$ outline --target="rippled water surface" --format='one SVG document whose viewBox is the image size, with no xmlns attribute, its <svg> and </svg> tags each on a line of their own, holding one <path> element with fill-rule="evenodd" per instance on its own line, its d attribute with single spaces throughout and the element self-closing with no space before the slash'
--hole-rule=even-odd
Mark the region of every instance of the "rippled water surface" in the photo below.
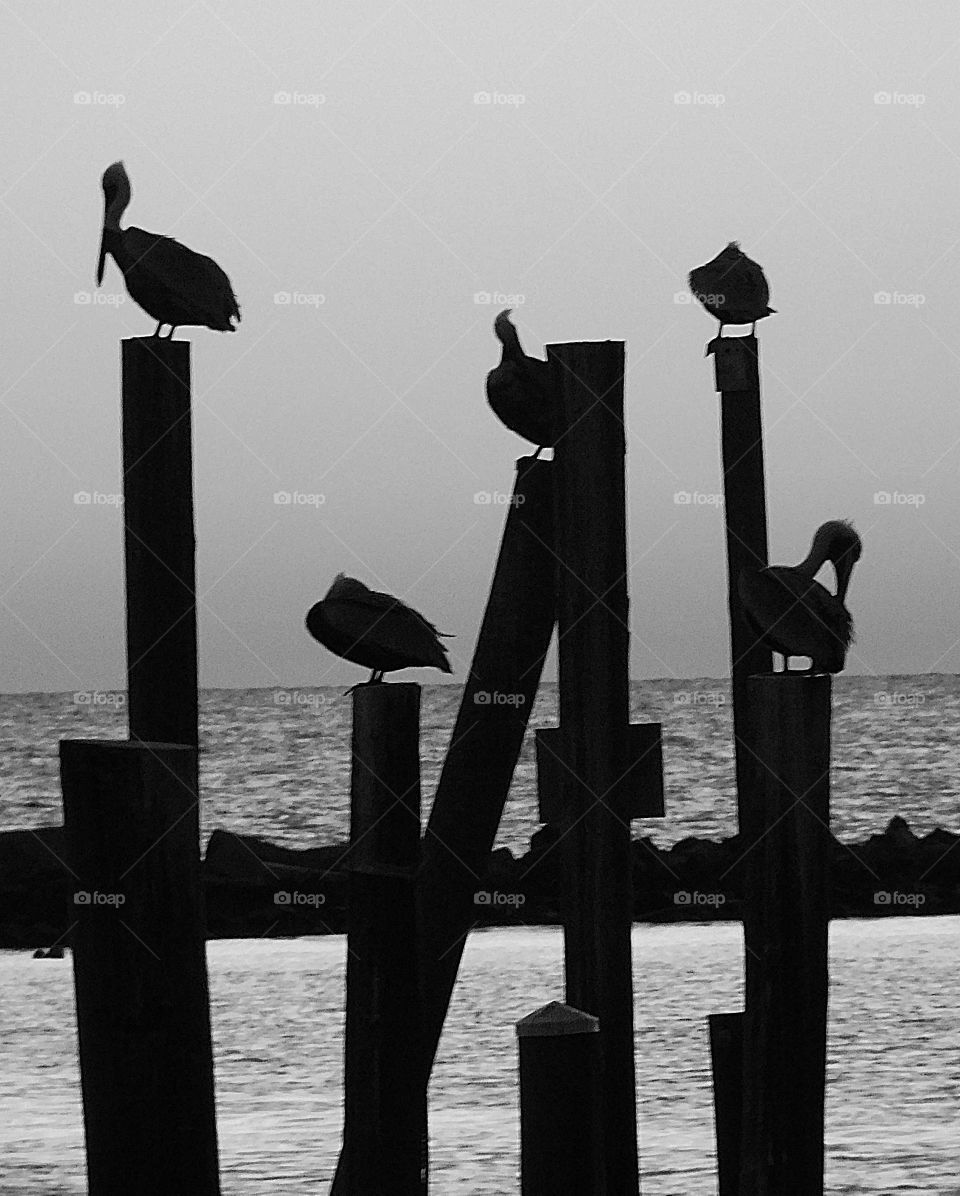
<svg viewBox="0 0 960 1196">
<path fill-rule="evenodd" d="M 957 1196 L 955 1130 L 960 1110 L 960 1030 L 956 1013 L 956 947 L 960 918 L 835 922 L 831 929 L 831 990 L 827 1114 L 827 1191 L 833 1195 Z M 226 1196 L 297 1196 L 327 1191 L 339 1146 L 345 941 L 338 936 L 319 939 L 214 942 L 209 948 L 223 1190 Z M 561 993 L 561 933 L 553 928 L 490 930 L 472 935 L 441 1047 L 430 1096 L 431 1192 L 469 1196 L 508 1196 L 519 1191 L 515 1021 Z M 740 1008 L 743 940 L 736 924 L 637 926 L 633 934 L 640 1146 L 644 1196 L 715 1196 L 707 1014 Z M 0 959 L 3 1059 L 0 1075 L 0 1190 L 5 1196 L 78 1195 L 85 1191 L 70 959 L 34 962 L 26 953 L 1 952 Z"/>
<path fill-rule="evenodd" d="M 203 825 L 206 833 L 217 827 L 259 835 L 297 847 L 343 839 L 348 834 L 350 701 L 339 688 L 306 690 L 208 690 L 201 695 Z M 834 681 L 832 828 L 842 839 L 861 838 L 883 828 L 895 812 L 904 815 L 918 834 L 938 826 L 960 831 L 960 677 L 949 675 L 870 678 L 841 676 Z M 637 825 L 663 844 L 692 834 L 719 837 L 734 832 L 734 783 L 729 699 L 726 682 L 706 680 L 632 682 L 631 719 L 662 723 L 667 818 Z M 71 694 L 0 695 L 0 788 L 3 828 L 61 822 L 57 746 L 60 738 L 127 734 L 124 710 L 111 702 L 77 704 Z M 421 750 L 425 815 L 429 807 L 458 708 L 461 688 L 451 685 L 423 689 Z M 528 734 L 497 842 L 521 854 L 537 827 L 536 774 L 532 736 Z M 530 720 L 533 727 L 556 725 L 556 686 L 546 685 L 538 697 Z"/>
</svg>

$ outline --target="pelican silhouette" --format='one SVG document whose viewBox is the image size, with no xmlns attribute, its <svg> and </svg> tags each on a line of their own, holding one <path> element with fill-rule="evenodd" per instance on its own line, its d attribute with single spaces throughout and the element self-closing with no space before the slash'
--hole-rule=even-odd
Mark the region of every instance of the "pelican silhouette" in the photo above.
<svg viewBox="0 0 960 1196">
<path fill-rule="evenodd" d="M 306 617 L 306 628 L 315 639 L 335 655 L 372 670 L 367 684 L 383 682 L 384 673 L 411 667 L 434 667 L 445 673 L 452 673 L 445 648 L 437 637 L 443 635 L 427 619 L 397 598 L 385 593 L 373 591 L 359 581 L 340 573 L 336 577 L 324 599 L 312 606 Z"/>
<path fill-rule="evenodd" d="M 833 520 L 825 523 L 816 531 L 808 556 L 797 566 L 777 566 L 740 572 L 738 587 L 746 620 L 761 641 L 784 656 L 784 670 L 789 671 L 789 656 L 811 657 L 810 671 L 837 673 L 843 670 L 847 650 L 853 638 L 852 618 L 844 603 L 853 567 L 863 552 L 860 537 L 848 521 Z M 814 578 L 827 559 L 833 563 L 837 581 L 836 593 L 832 594 Z"/>
<path fill-rule="evenodd" d="M 163 324 L 171 325 L 168 340 L 179 325 L 203 326 L 220 331 L 235 331 L 232 319 L 240 320 L 240 311 L 228 277 L 213 259 L 196 253 L 174 239 L 133 227 L 121 229 L 119 222 L 131 199 L 130 182 L 122 162 L 118 161 L 107 168 L 102 177 L 105 210 L 97 273 L 97 286 L 102 285 L 106 255 L 111 254 L 123 274 L 127 290 L 136 303 L 159 323 L 153 335 L 158 337 Z"/>
<path fill-rule="evenodd" d="M 550 366 L 545 361 L 527 356 L 521 347 L 517 331 L 510 319 L 511 309 L 506 309 L 498 314 L 494 322 L 494 333 L 503 346 L 501 363 L 487 375 L 486 390 L 489 406 L 507 428 L 539 447 L 533 457 L 538 457 L 543 448 L 555 444 L 555 418 L 557 406 Z"/>
<path fill-rule="evenodd" d="M 690 272 L 689 284 L 695 296 L 712 316 L 719 321 L 721 334 L 724 324 L 752 324 L 754 332 L 756 321 L 776 312 L 768 306 L 769 288 L 762 268 L 741 251 L 737 242 L 731 242 L 715 258 Z"/>
</svg>

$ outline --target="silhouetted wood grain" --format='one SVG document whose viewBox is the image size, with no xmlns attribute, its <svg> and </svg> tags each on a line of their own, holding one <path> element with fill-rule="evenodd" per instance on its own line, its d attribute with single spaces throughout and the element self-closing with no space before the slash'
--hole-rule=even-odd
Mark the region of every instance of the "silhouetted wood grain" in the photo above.
<svg viewBox="0 0 960 1196">
<path fill-rule="evenodd" d="M 756 723 L 756 790 L 760 800 L 760 839 L 748 858 L 754 877 L 745 912 L 746 940 L 758 956 L 748 971 L 743 1029 L 744 1093 L 742 1121 L 741 1190 L 757 1196 L 816 1196 L 824 1190 L 824 1099 L 828 986 L 828 885 L 831 680 L 829 675 L 780 674 L 750 678 L 750 700 Z"/>
<path fill-rule="evenodd" d="M 602 1154 L 600 1041 L 597 1018 L 554 1001 L 517 1022 L 519 1062 L 521 1145 L 521 1194 L 527 1196 L 603 1196 L 608 1192 Z"/>
<path fill-rule="evenodd" d="M 169 1196 L 173 1192 L 215 1196 L 220 1193 L 200 862 L 195 747 L 172 744 L 63 740 L 60 749 L 67 862 L 74 876 L 74 889 L 88 898 L 74 901 L 72 941 L 89 1190 L 91 1196 Z"/>
<path fill-rule="evenodd" d="M 630 823 L 617 812 L 617 790 L 628 763 L 629 681 L 629 639 L 625 509 L 624 346 L 619 342 L 547 345 L 562 402 L 561 433 L 554 449 L 558 613 L 559 723 L 563 747 L 563 811 L 573 820 L 562 841 L 569 889 L 565 912 L 566 1002 L 600 1018 L 605 1166 L 608 1191 L 622 1196 L 639 1191 L 638 1177 L 631 952 L 632 921 Z"/>
<path fill-rule="evenodd" d="M 420 850 L 420 771 L 419 750 L 420 686 L 412 683 L 362 685 L 354 691 L 351 796 L 351 846 L 347 859 L 350 872 L 349 891 L 344 1104 L 344 1149 L 335 1189 L 357 1196 L 418 1196 L 426 1191 L 427 1103 L 422 1078 L 415 883 Z"/>
<path fill-rule="evenodd" d="M 122 408 L 129 727 L 131 739 L 198 745 L 197 637 L 190 386 L 190 342 L 148 337 L 122 341 Z"/>
</svg>

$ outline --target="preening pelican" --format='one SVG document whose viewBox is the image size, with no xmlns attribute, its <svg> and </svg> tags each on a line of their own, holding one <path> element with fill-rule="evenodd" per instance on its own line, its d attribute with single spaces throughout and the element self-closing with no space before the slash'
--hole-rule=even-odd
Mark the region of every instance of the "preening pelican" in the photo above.
<svg viewBox="0 0 960 1196">
<path fill-rule="evenodd" d="M 825 523 L 817 530 L 808 556 L 797 566 L 773 566 L 758 570 L 745 570 L 740 574 L 738 588 L 747 622 L 763 643 L 784 656 L 784 669 L 789 670 L 789 656 L 811 657 L 810 671 L 837 673 L 843 670 L 847 650 L 853 638 L 852 618 L 844 603 L 853 567 L 862 554 L 862 543 L 853 526 L 848 521 L 834 520 Z M 833 563 L 837 581 L 836 594 L 832 594 L 813 578 L 827 559 Z"/>
<path fill-rule="evenodd" d="M 336 577 L 324 599 L 313 606 L 306 616 L 306 626 L 312 636 L 335 655 L 372 670 L 368 683 L 382 682 L 385 673 L 411 667 L 434 667 L 445 673 L 452 673 L 445 648 L 438 637 L 442 635 L 427 619 L 397 598 L 385 593 L 373 591 L 359 581 L 340 573 Z"/>
<path fill-rule="evenodd" d="M 116 162 L 107 168 L 102 177 L 105 210 L 97 273 L 97 286 L 102 283 L 107 253 L 111 254 L 123 274 L 128 293 L 158 324 L 153 336 L 159 336 L 163 324 L 170 324 L 169 340 L 178 325 L 203 326 L 220 331 L 234 331 L 233 320 L 240 321 L 240 311 L 228 277 L 212 258 L 196 253 L 173 239 L 135 227 L 121 229 L 119 222 L 131 199 L 130 182 L 122 162 Z"/>
<path fill-rule="evenodd" d="M 741 251 L 737 242 L 731 242 L 711 261 L 692 270 L 689 276 L 689 284 L 693 293 L 711 315 L 719 321 L 721 334 L 724 324 L 752 324 L 754 332 L 756 321 L 776 312 L 768 306 L 769 288 L 762 268 Z"/>
<path fill-rule="evenodd" d="M 554 446 L 556 437 L 554 425 L 557 406 L 549 365 L 545 361 L 527 356 L 521 347 L 517 331 L 510 319 L 511 308 L 498 313 L 494 323 L 494 333 L 503 346 L 501 363 L 487 375 L 486 390 L 489 406 L 507 428 L 538 446 L 535 458 L 546 447 Z"/>
</svg>

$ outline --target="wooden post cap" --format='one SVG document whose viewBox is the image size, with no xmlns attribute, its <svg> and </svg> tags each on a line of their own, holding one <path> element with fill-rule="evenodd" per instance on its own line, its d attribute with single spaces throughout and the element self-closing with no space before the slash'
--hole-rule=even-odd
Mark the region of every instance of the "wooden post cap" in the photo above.
<svg viewBox="0 0 960 1196">
<path fill-rule="evenodd" d="M 547 1037 L 593 1033 L 599 1032 L 599 1019 L 585 1012 L 558 1001 L 552 1001 L 516 1022 L 516 1033 L 518 1038 L 533 1037 Z"/>
<path fill-rule="evenodd" d="M 749 389 L 752 365 L 757 353 L 755 336 L 733 337 L 716 336 L 707 346 L 705 356 L 713 355 L 715 367 L 715 388 L 718 392 L 727 391 L 740 391 Z"/>
</svg>

